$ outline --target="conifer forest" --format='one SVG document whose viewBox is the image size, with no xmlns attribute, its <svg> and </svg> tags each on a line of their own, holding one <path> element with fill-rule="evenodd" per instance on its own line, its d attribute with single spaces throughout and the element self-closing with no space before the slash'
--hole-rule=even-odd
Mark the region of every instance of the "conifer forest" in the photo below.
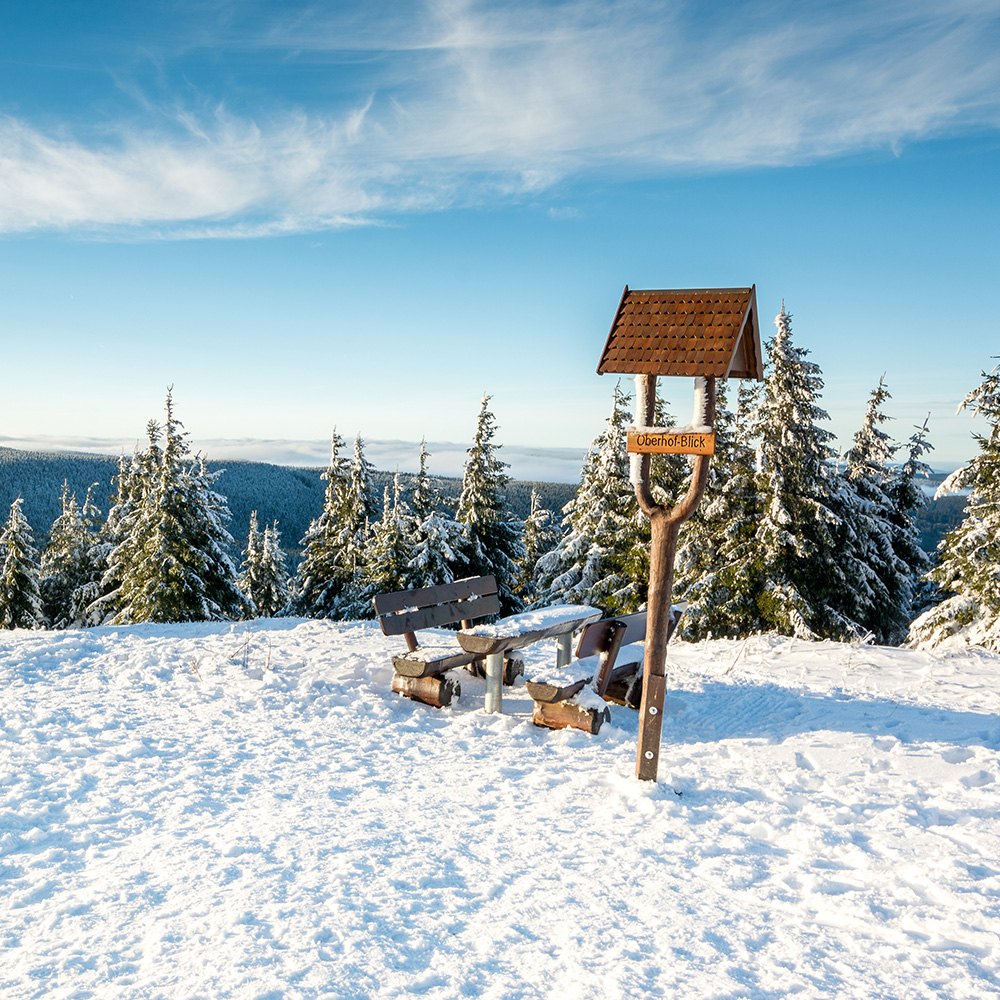
<svg viewBox="0 0 1000 1000">
<path fill-rule="evenodd" d="M 68 482 L 20 480 L 0 537 L 0 628 L 64 629 L 104 624 L 225 620 L 288 615 L 337 619 L 371 618 L 374 594 L 429 586 L 489 573 L 498 580 L 502 614 L 559 603 L 589 604 L 613 616 L 643 609 L 649 572 L 649 523 L 640 513 L 629 478 L 624 436 L 632 418 L 629 395 L 621 382 L 613 387 L 610 415 L 590 446 L 576 489 L 511 481 L 488 396 L 484 396 L 460 484 L 433 475 L 433 456 L 422 447 L 418 474 L 390 476 L 371 467 L 360 435 L 352 443 L 332 434 L 329 465 L 319 479 L 308 470 L 285 470 L 281 485 L 259 491 L 268 504 L 242 513 L 240 537 L 234 538 L 231 504 L 218 485 L 224 470 L 192 452 L 168 391 L 162 420 L 149 420 L 144 446 L 115 463 L 110 480 L 79 491 Z M 897 440 L 891 435 L 891 378 L 875 382 L 849 447 L 837 453 L 822 404 L 823 374 L 793 340 L 791 317 L 782 307 L 766 349 L 765 381 L 720 383 L 715 450 L 705 501 L 681 531 L 673 599 L 687 603 L 682 638 L 738 638 L 769 632 L 802 638 L 932 646 L 959 632 L 970 642 L 1000 651 L 1000 366 L 983 371 L 961 406 L 986 420 L 988 431 L 970 437 L 971 458 L 938 491 L 951 496 L 952 522 L 936 548 L 927 541 L 929 421 Z M 669 503 L 687 490 L 688 458 L 665 455 L 654 459 L 655 493 Z M 31 525 L 25 513 L 25 495 L 47 491 L 57 514 L 50 523 Z M 101 478 L 111 460 L 94 458 L 90 474 Z M 658 424 L 677 424 L 663 402 Z"/>
</svg>

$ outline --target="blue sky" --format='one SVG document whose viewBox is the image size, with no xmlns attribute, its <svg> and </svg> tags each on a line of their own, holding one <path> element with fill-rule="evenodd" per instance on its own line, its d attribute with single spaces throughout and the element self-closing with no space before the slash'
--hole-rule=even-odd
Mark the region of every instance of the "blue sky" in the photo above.
<svg viewBox="0 0 1000 1000">
<path fill-rule="evenodd" d="M 331 428 L 379 442 L 376 461 L 407 466 L 413 450 L 388 442 L 437 441 L 441 472 L 454 471 L 473 430 L 481 394 L 490 392 L 514 473 L 558 479 L 602 427 L 613 385 L 593 372 L 623 287 L 757 286 L 766 337 L 784 298 L 797 340 L 823 368 L 831 428 L 847 443 L 880 376 L 885 372 L 898 439 L 929 412 L 935 465 L 950 469 L 972 455 L 974 422 L 954 409 L 1000 349 L 996 312 L 1000 97 L 1000 3 L 604 3 L 221 3 L 8 4 L 0 15 L 0 318 L 8 377 L 0 403 L 0 443 L 113 447 L 139 436 L 172 382 L 179 415 L 209 454 L 321 461 Z M 692 386 L 669 379 L 661 390 L 686 421 Z"/>
</svg>

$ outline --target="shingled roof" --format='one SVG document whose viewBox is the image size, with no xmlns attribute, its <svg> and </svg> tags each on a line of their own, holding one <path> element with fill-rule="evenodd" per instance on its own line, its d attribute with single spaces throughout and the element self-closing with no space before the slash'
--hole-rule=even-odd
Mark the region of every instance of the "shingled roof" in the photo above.
<svg viewBox="0 0 1000 1000">
<path fill-rule="evenodd" d="M 597 370 L 599 374 L 608 373 L 764 379 L 755 287 L 725 289 L 631 290 L 626 286 Z"/>
</svg>

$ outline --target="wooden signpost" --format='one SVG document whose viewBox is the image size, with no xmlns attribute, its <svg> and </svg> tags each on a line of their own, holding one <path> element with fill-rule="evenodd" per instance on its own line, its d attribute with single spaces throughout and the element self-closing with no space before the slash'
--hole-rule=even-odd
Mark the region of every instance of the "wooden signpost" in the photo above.
<svg viewBox="0 0 1000 1000">
<path fill-rule="evenodd" d="M 637 779 L 656 781 L 666 686 L 666 650 L 669 636 L 674 563 L 680 526 L 696 509 L 704 493 L 715 444 L 714 426 L 716 378 L 763 378 L 755 288 L 633 291 L 626 286 L 597 371 L 635 375 L 636 391 L 636 427 L 629 430 L 630 476 L 641 509 L 651 521 L 650 578 L 636 770 Z M 686 428 L 655 428 L 657 376 L 693 376 L 696 382 L 692 423 Z M 691 454 L 693 463 L 689 491 L 673 506 L 655 503 L 652 491 L 651 466 L 652 454 Z"/>
</svg>

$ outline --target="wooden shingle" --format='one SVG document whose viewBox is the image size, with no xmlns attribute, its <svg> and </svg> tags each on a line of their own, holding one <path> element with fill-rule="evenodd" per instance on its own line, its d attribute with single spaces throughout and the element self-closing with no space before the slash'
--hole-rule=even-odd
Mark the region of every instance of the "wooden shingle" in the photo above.
<svg viewBox="0 0 1000 1000">
<path fill-rule="evenodd" d="M 711 289 L 631 290 L 626 285 L 598 367 L 598 373 L 649 374 L 668 376 L 699 376 L 764 380 L 755 288 Z"/>
</svg>

